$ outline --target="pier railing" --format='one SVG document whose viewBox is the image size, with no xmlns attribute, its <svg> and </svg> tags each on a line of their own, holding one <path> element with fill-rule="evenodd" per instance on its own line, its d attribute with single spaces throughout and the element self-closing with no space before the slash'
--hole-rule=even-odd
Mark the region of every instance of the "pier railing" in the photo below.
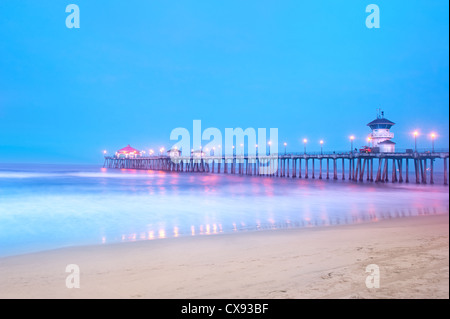
<svg viewBox="0 0 450 319">
<path fill-rule="evenodd" d="M 351 155 L 360 154 L 373 154 L 378 155 L 385 154 L 412 154 L 417 153 L 421 154 L 432 153 L 448 153 L 450 149 L 441 148 L 437 148 L 433 150 L 432 148 L 421 148 L 416 150 L 412 149 L 398 149 L 394 152 L 362 152 L 358 150 L 350 151 L 351 150 L 345 151 L 320 151 L 308 152 L 310 151 L 304 152 L 279 152 L 278 154 L 279 156 L 290 155 L 294 156 L 311 155 L 346 155 L 353 154 Z"/>
</svg>

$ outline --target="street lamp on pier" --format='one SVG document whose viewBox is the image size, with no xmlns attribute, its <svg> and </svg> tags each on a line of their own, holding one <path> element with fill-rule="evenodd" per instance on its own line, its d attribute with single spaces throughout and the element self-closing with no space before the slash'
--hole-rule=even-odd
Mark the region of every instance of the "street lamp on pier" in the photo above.
<svg viewBox="0 0 450 319">
<path fill-rule="evenodd" d="M 350 136 L 351 146 L 351 152 L 353 155 L 353 140 L 356 138 L 353 136 L 354 135 Z"/>
<path fill-rule="evenodd" d="M 417 152 L 417 141 L 418 131 L 414 131 L 413 136 L 414 134 L 415 146 L 415 152 Z"/>
<path fill-rule="evenodd" d="M 434 132 L 430 134 L 432 141 L 432 153 L 434 153 L 435 147 L 434 148 L 434 143 L 436 136 L 436 135 Z"/>
</svg>

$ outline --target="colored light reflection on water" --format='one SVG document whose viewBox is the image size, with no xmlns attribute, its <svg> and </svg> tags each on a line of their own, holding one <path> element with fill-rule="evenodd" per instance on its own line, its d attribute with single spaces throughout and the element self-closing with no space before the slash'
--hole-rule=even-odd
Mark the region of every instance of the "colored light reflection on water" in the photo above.
<svg viewBox="0 0 450 319">
<path fill-rule="evenodd" d="M 160 240 L 176 237 L 180 240 L 185 236 L 205 236 L 236 232 L 305 227 L 325 227 L 334 225 L 373 222 L 385 219 L 430 214 L 448 213 L 448 188 L 440 185 L 354 183 L 349 181 L 315 180 L 185 173 L 172 173 L 152 171 L 102 169 L 97 167 L 55 166 L 0 166 L 0 256 L 67 246 L 149 240 Z"/>
</svg>

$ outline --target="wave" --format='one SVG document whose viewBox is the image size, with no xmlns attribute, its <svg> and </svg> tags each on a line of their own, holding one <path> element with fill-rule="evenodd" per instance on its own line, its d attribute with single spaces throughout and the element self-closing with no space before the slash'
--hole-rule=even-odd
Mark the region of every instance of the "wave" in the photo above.
<svg viewBox="0 0 450 319">
<path fill-rule="evenodd" d="M 133 174 L 130 174 L 130 172 L 124 173 L 95 172 L 62 172 L 48 173 L 26 172 L 0 172 L 0 179 L 16 179 L 39 178 L 44 178 L 67 177 L 95 178 L 146 178 L 164 175 L 164 173 L 152 172 L 151 173 L 141 172 Z"/>
</svg>

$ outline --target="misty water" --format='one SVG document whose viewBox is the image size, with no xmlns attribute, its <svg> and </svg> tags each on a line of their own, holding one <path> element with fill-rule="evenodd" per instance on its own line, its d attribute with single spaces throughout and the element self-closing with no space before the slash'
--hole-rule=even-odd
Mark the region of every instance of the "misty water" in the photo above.
<svg viewBox="0 0 450 319">
<path fill-rule="evenodd" d="M 350 181 L 289 178 L 238 176 L 219 174 L 104 169 L 98 166 L 24 165 L 0 164 L 0 256 L 4 256 L 69 246 L 99 244 L 144 240 L 163 240 L 171 237 L 204 236 L 228 233 L 286 228 L 318 227 L 367 222 L 376 222 L 383 219 L 432 214 L 448 214 L 449 206 L 448 188 L 440 183 L 429 185 L 378 183 L 357 183 Z"/>
</svg>

